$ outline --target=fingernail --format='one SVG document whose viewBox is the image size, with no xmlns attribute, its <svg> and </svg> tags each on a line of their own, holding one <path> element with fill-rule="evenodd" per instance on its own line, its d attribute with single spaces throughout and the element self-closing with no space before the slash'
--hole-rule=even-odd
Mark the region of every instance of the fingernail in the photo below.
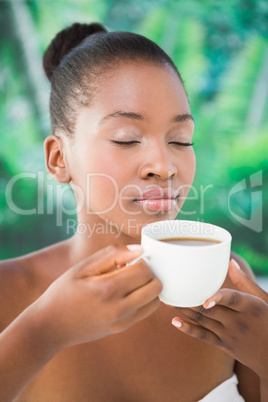
<svg viewBox="0 0 268 402">
<path fill-rule="evenodd" d="M 128 250 L 133 251 L 141 251 L 142 253 L 143 249 L 142 246 L 138 244 L 131 244 L 126 246 Z"/>
<path fill-rule="evenodd" d="M 172 325 L 173 325 L 178 328 L 181 328 L 182 324 L 180 321 L 174 320 L 173 322 L 172 320 Z"/>
<path fill-rule="evenodd" d="M 208 309 L 214 307 L 216 303 L 215 301 L 211 301 L 208 305 L 208 306 L 204 308 Z"/>
<path fill-rule="evenodd" d="M 233 262 L 233 263 L 237 269 L 241 270 L 241 269 L 238 263 L 233 259 L 230 261 Z"/>
</svg>

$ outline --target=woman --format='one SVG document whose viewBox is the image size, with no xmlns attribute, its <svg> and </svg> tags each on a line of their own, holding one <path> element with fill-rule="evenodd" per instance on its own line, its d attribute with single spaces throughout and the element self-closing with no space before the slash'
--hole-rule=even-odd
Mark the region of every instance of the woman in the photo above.
<svg viewBox="0 0 268 402">
<path fill-rule="evenodd" d="M 186 94 L 179 73 L 171 60 L 156 44 L 139 35 L 121 32 L 109 33 L 99 24 L 75 24 L 56 36 L 44 55 L 44 69 L 51 82 L 51 98 L 50 105 L 52 133 L 45 141 L 46 166 L 49 172 L 58 182 L 70 183 L 76 197 L 78 222 L 88 228 L 88 232 L 76 233 L 72 238 L 42 250 L 1 264 L 1 329 L 5 328 L 0 337 L 0 401 L 73 401 L 196 401 L 223 400 L 242 401 L 236 386 L 235 366 L 241 384 L 240 391 L 246 401 L 260 400 L 260 387 L 263 401 L 267 398 L 267 376 L 264 359 L 260 359 L 267 337 L 267 305 L 266 294 L 231 263 L 230 272 L 221 290 L 204 307 L 177 310 L 158 301 L 161 284 L 142 259 L 130 266 L 125 265 L 141 254 L 140 239 L 141 228 L 150 222 L 175 218 L 193 181 L 195 170 L 195 157 L 192 145 L 193 123 Z M 239 316 L 240 328 L 230 328 Z M 257 336 L 259 342 L 253 347 L 252 342 Z M 234 290 L 234 284 L 240 286 L 241 292 Z M 170 324 L 172 318 L 179 331 Z M 258 352 L 257 359 L 249 350 Z M 243 270 L 249 271 L 240 259 Z M 235 358 L 250 368 L 235 362 Z M 254 318 L 256 326 L 249 325 Z"/>
</svg>

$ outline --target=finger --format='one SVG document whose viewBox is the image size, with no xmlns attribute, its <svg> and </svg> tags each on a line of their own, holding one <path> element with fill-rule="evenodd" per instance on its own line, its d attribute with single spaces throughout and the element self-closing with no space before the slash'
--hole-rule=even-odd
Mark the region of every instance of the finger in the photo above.
<svg viewBox="0 0 268 402">
<path fill-rule="evenodd" d="M 161 303 L 158 297 L 149 302 L 149 303 L 139 309 L 136 313 L 134 317 L 134 322 L 137 322 L 143 319 L 148 317 L 150 315 L 155 311 L 157 310 Z"/>
<path fill-rule="evenodd" d="M 114 332 L 121 332 L 121 331 L 126 329 L 138 322 L 146 318 L 152 314 L 158 308 L 161 303 L 158 297 L 149 302 L 149 303 L 143 306 L 137 310 L 134 310 L 131 314 L 127 314 L 126 318 L 124 318 L 114 325 L 113 328 Z"/>
<path fill-rule="evenodd" d="M 132 309 L 130 308 L 137 309 L 142 308 L 142 307 L 158 297 L 162 290 L 162 285 L 158 278 L 154 276 L 152 280 L 134 291 L 126 295 L 124 304 L 126 309 Z"/>
<path fill-rule="evenodd" d="M 119 266 L 125 265 L 142 254 L 143 250 L 140 245 L 126 245 L 128 246 L 111 245 L 101 250 L 85 259 L 75 266 L 75 269 L 78 274 L 80 274 L 82 269 L 84 276 L 88 276 L 101 275 L 114 270 L 118 269 Z"/>
<path fill-rule="evenodd" d="M 125 297 L 131 293 L 144 286 L 150 282 L 156 277 L 145 262 L 144 260 L 140 260 L 133 265 L 123 268 L 119 270 L 115 270 L 106 274 L 101 276 L 95 277 L 94 280 L 98 280 L 105 281 L 105 283 L 109 288 L 113 296 Z"/>
<path fill-rule="evenodd" d="M 228 311 L 224 308 L 218 305 L 217 310 L 217 315 L 213 314 L 211 310 L 207 310 L 203 308 L 193 308 L 195 309 L 185 308 L 181 309 L 178 314 L 182 317 L 194 324 L 199 325 L 213 332 L 218 335 L 223 328 L 223 323 L 228 317 Z M 207 316 L 209 313 L 215 316 L 212 317 Z"/>
<path fill-rule="evenodd" d="M 211 298 L 207 299 L 203 306 L 205 309 L 209 309 L 214 307 L 215 305 L 219 305 L 227 307 L 230 309 L 241 312 L 245 306 L 245 301 L 243 297 L 243 293 L 240 292 L 236 290 L 230 289 L 221 289 L 216 293 L 215 293 Z"/>
<path fill-rule="evenodd" d="M 187 322 L 184 320 L 178 317 L 174 317 L 172 320 L 172 325 L 173 325 L 178 329 L 186 334 L 191 336 L 202 341 L 221 347 L 223 347 L 223 344 L 221 340 L 216 334 L 209 330 L 203 327 Z"/>
<path fill-rule="evenodd" d="M 229 274 L 230 278 L 236 287 L 239 291 L 254 295 L 262 299 L 267 303 L 268 303 L 268 294 L 255 283 L 245 275 L 243 271 L 240 268 L 237 262 L 233 259 L 232 259 L 229 266 Z"/>
</svg>

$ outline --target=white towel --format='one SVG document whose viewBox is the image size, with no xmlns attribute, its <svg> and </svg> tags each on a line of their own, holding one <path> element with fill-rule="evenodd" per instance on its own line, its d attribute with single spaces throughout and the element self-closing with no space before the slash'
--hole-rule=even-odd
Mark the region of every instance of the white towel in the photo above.
<svg viewBox="0 0 268 402">
<path fill-rule="evenodd" d="M 214 389 L 202 399 L 197 402 L 245 402 L 244 398 L 241 396 L 239 392 L 237 387 L 238 381 L 236 374 L 233 374 L 233 376 L 222 383 Z"/>
</svg>

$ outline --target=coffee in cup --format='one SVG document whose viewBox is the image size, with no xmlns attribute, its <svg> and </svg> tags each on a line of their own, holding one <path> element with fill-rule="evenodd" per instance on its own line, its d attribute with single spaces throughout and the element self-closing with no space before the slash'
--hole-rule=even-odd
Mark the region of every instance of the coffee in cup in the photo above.
<svg viewBox="0 0 268 402">
<path fill-rule="evenodd" d="M 141 243 L 144 250 L 144 258 L 150 268 L 162 283 L 163 289 L 159 297 L 161 301 L 170 305 L 184 307 L 194 307 L 202 304 L 218 290 L 222 285 L 227 274 L 230 257 L 231 241 L 231 236 L 229 232 L 218 226 L 203 222 L 174 220 L 167 220 L 153 223 L 146 226 L 142 229 L 142 238 Z"/>
</svg>

